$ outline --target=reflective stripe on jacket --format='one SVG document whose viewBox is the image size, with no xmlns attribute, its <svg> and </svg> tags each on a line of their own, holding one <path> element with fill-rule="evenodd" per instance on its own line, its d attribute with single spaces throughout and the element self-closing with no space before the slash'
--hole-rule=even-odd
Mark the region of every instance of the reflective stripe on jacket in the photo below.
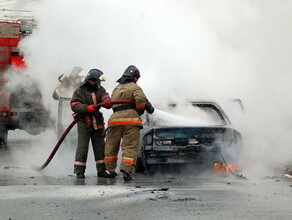
<svg viewBox="0 0 292 220">
<path fill-rule="evenodd" d="M 96 98 L 96 103 L 104 102 L 105 101 L 110 100 L 110 97 L 106 91 L 102 86 L 99 87 L 97 91 L 91 92 L 93 91 L 88 91 L 86 84 L 85 84 L 74 91 L 70 104 L 71 108 L 74 113 L 87 113 L 81 120 L 79 121 L 87 124 L 87 128 L 93 125 L 93 120 L 92 115 L 96 120 L 98 130 L 99 129 L 103 129 L 104 127 L 104 121 L 102 113 L 101 113 L 98 108 L 97 111 L 92 113 L 88 113 L 86 111 L 86 106 L 89 105 L 95 104 L 95 102 L 93 99 L 94 96 Z M 92 93 L 95 93 L 93 97 Z"/>
<path fill-rule="evenodd" d="M 143 91 L 140 86 L 133 82 L 132 82 L 124 84 L 120 84 L 116 86 L 112 93 L 112 100 L 127 100 L 132 101 L 135 103 L 133 107 L 135 108 L 131 109 L 128 109 L 115 112 L 111 115 L 108 121 L 108 127 L 122 125 L 130 125 L 141 126 L 142 128 L 142 121 L 140 117 L 138 112 L 143 112 L 145 108 L 146 101 L 146 97 Z M 124 105 L 125 104 L 115 104 L 111 107 L 114 108 Z"/>
</svg>

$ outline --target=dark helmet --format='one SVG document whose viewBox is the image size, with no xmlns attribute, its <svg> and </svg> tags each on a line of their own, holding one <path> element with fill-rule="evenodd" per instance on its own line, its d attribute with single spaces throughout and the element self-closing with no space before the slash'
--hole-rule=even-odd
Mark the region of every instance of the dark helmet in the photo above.
<svg viewBox="0 0 292 220">
<path fill-rule="evenodd" d="M 133 77 L 134 77 L 140 78 L 140 73 L 138 69 L 133 65 L 130 65 L 124 72 L 122 76 L 123 77 L 121 77 L 116 81 L 119 83 L 123 84 L 131 82 L 133 82 Z"/>
<path fill-rule="evenodd" d="M 122 76 L 125 77 L 131 77 L 131 78 L 135 77 L 140 78 L 140 73 L 138 69 L 138 67 L 137 69 L 134 65 L 130 65 L 124 72 Z"/>
<path fill-rule="evenodd" d="M 88 73 L 84 80 L 80 85 L 81 86 L 85 84 L 86 84 L 86 82 L 90 80 L 97 81 L 105 81 L 105 76 L 101 70 L 95 69 L 91 69 Z"/>
<path fill-rule="evenodd" d="M 101 77 L 103 74 L 103 72 L 97 69 L 91 69 L 88 73 L 85 79 L 85 81 L 92 80 L 99 81 L 97 80 L 101 81 Z"/>
</svg>

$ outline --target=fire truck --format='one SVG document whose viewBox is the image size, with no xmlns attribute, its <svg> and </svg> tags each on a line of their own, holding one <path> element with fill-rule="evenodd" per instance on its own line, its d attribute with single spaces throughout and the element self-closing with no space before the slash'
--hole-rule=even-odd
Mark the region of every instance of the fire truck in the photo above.
<svg viewBox="0 0 292 220">
<path fill-rule="evenodd" d="M 36 135 L 50 127 L 53 127 L 54 121 L 51 117 L 49 111 L 44 107 L 41 92 L 36 82 L 27 73 L 28 68 L 27 68 L 22 54 L 18 47 L 21 40 L 28 35 L 32 33 L 32 31 L 35 26 L 34 20 L 23 20 L 19 19 L 14 21 L 0 21 L 0 147 L 7 147 L 7 141 L 8 131 L 17 129 L 24 130 L 31 135 Z M 20 79 L 25 79 L 24 81 Z"/>
</svg>

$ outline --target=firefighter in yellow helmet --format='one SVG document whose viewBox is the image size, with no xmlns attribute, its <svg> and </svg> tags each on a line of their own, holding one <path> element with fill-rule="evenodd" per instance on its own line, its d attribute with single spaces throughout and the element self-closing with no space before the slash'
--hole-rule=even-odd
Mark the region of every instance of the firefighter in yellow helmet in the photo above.
<svg viewBox="0 0 292 220">
<path fill-rule="evenodd" d="M 65 76 L 62 80 L 63 73 L 59 78 L 60 83 L 59 84 L 55 89 L 52 95 L 52 96 L 55 100 L 59 100 L 62 96 L 64 98 L 72 96 L 73 92 L 79 85 L 82 81 L 86 75 L 85 71 L 80 67 L 77 66 L 73 68 L 69 76 Z"/>
<path fill-rule="evenodd" d="M 146 109 L 150 113 L 154 113 L 154 109 L 151 104 L 147 99 L 142 89 L 136 83 L 140 77 L 140 72 L 135 66 L 131 65 L 126 69 L 121 78 L 116 81 L 120 84 L 115 87 L 112 93 L 112 100 L 128 100 L 133 102 L 133 104 L 114 104 L 112 107 L 114 113 L 110 117 L 108 121 L 108 131 L 106 136 L 105 151 L 105 159 L 106 167 L 109 172 L 110 178 L 114 178 L 117 174 L 115 171 L 117 164 L 119 148 L 121 143 L 122 159 L 120 168 L 125 181 L 129 181 L 132 180 L 131 174 L 133 173 L 134 168 L 137 158 L 140 135 L 140 130 L 142 127 L 142 122 L 140 117 Z"/>
</svg>

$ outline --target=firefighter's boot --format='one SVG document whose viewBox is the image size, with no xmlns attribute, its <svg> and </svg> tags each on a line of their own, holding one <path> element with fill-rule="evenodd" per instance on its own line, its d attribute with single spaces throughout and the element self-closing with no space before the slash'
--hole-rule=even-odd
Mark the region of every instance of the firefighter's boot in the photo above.
<svg viewBox="0 0 292 220">
<path fill-rule="evenodd" d="M 132 178 L 131 174 L 123 170 L 120 171 L 124 174 L 123 175 L 124 181 L 131 181 L 132 179 Z"/>
<path fill-rule="evenodd" d="M 97 176 L 100 178 L 109 178 L 109 173 L 106 172 L 106 168 L 104 163 L 98 163 L 97 165 L 96 163 L 97 172 Z"/>
<path fill-rule="evenodd" d="M 74 173 L 76 173 L 76 178 L 85 178 L 85 174 L 84 176 L 86 168 L 86 164 L 85 162 L 75 161 L 74 168 Z M 78 165 L 81 164 L 83 165 Z"/>
<path fill-rule="evenodd" d="M 114 171 L 110 171 L 109 178 L 115 178 L 117 175 L 118 174 Z"/>
<path fill-rule="evenodd" d="M 101 172 L 97 172 L 97 176 L 100 178 L 110 178 L 110 174 L 109 174 L 105 171 L 99 171 Z"/>
<path fill-rule="evenodd" d="M 76 178 L 81 178 L 79 179 L 84 178 L 85 178 L 85 177 L 84 173 L 76 173 Z"/>
</svg>

